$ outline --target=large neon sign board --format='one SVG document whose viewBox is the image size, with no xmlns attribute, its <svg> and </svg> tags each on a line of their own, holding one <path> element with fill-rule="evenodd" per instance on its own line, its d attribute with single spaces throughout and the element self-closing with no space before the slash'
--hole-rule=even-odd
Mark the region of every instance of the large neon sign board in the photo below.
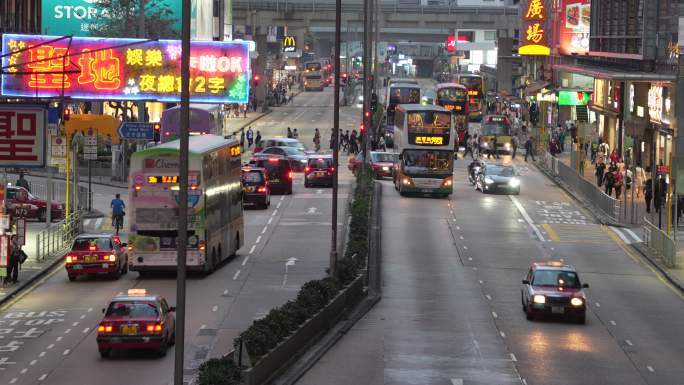
<svg viewBox="0 0 684 385">
<path fill-rule="evenodd" d="M 0 91 L 3 96 L 53 98 L 63 95 L 76 99 L 133 100 L 155 100 L 167 102 L 178 102 L 180 98 L 180 77 L 181 43 L 176 40 L 149 41 L 137 39 L 75 37 L 70 39 L 51 36 L 5 34 L 2 38 L 2 52 L 8 54 L 2 58 L 2 73 Z M 197 41 L 192 43 L 190 63 L 190 96 L 192 102 L 219 103 L 247 103 L 249 94 L 249 80 L 250 69 L 249 50 L 247 42 Z"/>
</svg>

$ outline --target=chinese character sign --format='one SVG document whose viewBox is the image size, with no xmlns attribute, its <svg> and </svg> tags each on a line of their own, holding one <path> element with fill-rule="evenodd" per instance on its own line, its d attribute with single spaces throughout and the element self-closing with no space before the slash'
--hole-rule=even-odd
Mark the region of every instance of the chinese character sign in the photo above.
<svg viewBox="0 0 684 385">
<path fill-rule="evenodd" d="M 13 105 L 0 105 L 0 167 L 4 168 L 23 167 L 44 167 L 45 163 L 46 109 L 41 106 Z"/>
<path fill-rule="evenodd" d="M 137 39 L 91 38 L 84 37 L 69 39 L 56 40 L 51 36 L 16 35 L 4 34 L 2 42 L 2 51 L 9 53 L 2 58 L 3 73 L 1 94 L 5 96 L 34 97 L 60 97 L 63 89 L 65 96 L 77 99 L 156 100 L 166 102 L 178 102 L 180 98 L 181 77 L 180 79 L 181 42 L 174 40 L 148 41 Z M 190 96 L 192 102 L 221 103 L 246 103 L 248 98 L 250 65 L 248 45 L 244 42 L 203 41 L 192 43 L 190 62 Z"/>
<path fill-rule="evenodd" d="M 546 23 L 547 17 L 547 11 L 544 0 L 528 0 L 527 6 L 523 8 L 523 28 L 521 32 L 521 43 L 519 50 L 519 55 L 541 55 L 546 56 L 550 55 L 550 48 L 547 42 L 547 34 L 551 34 L 551 30 L 547 31 Z"/>
</svg>

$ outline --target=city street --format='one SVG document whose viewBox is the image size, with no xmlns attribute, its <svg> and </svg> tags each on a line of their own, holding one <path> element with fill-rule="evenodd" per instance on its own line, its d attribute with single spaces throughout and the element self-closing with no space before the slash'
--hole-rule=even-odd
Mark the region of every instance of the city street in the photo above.
<svg viewBox="0 0 684 385">
<path fill-rule="evenodd" d="M 382 301 L 369 313 L 299 381 L 298 385 L 331 384 L 489 384 L 680 384 L 683 374 L 684 338 L 676 331 L 684 316 L 683 295 L 672 288 L 625 243 L 639 241 L 639 235 L 602 226 L 533 166 L 517 160 L 522 176 L 522 190 L 520 196 L 484 195 L 467 182 L 466 167 L 470 159 L 455 163 L 455 192 L 449 200 L 420 197 L 400 198 L 389 181 L 383 182 L 382 259 L 384 288 Z M 587 323 L 582 325 L 555 319 L 526 320 L 520 302 L 521 283 L 531 262 L 560 258 L 577 268 L 583 282 L 589 283 Z"/>
<path fill-rule="evenodd" d="M 245 244 L 236 257 L 209 276 L 191 275 L 188 284 L 186 339 L 186 374 L 189 381 L 199 364 L 209 357 L 221 356 L 231 350 L 233 339 L 255 319 L 295 296 L 302 283 L 324 276 L 329 261 L 330 237 L 331 189 L 304 189 L 302 174 L 297 174 L 293 196 L 273 196 L 269 210 L 245 210 Z M 61 264 L 32 290 L 0 310 L 0 383 L 19 384 L 49 383 L 56 384 L 88 383 L 87 378 L 96 379 L 98 384 L 140 383 L 166 385 L 173 381 L 173 348 L 163 359 L 146 353 L 118 354 L 107 360 L 100 359 L 97 349 L 95 329 L 110 298 L 131 288 L 145 288 L 148 292 L 163 295 L 174 305 L 176 285 L 173 275 L 164 275 L 141 279 L 133 271 L 115 281 L 107 279 L 82 279 L 76 282 L 69 282 Z M 331 88 L 321 93 L 302 93 L 292 106 L 278 108 L 253 126 L 265 136 L 284 135 L 286 126 L 298 127 L 304 141 L 311 141 L 313 127 L 320 127 L 322 136 L 329 135 L 332 124 Z M 126 199 L 126 190 L 94 185 L 95 208 L 109 215 L 109 202 L 118 191 Z M 342 222 L 352 177 L 345 163 L 341 164 L 339 217 Z M 87 232 L 111 232 L 110 217 L 88 219 L 85 225 Z M 343 114 L 344 124 L 353 126 L 361 114 L 350 108 Z M 286 261 L 294 259 L 295 263 L 286 268 Z"/>
</svg>

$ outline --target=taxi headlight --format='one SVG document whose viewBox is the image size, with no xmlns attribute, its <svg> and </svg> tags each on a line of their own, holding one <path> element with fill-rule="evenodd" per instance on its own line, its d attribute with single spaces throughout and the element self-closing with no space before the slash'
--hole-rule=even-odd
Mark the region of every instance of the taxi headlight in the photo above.
<svg viewBox="0 0 684 385">
<path fill-rule="evenodd" d="M 389 171 L 389 167 L 387 166 L 383 166 L 382 169 L 384 171 Z"/>
<path fill-rule="evenodd" d="M 572 305 L 578 307 L 583 305 L 584 301 L 580 298 L 574 297 L 576 298 L 572 298 L 570 302 L 571 304 Z"/>
<path fill-rule="evenodd" d="M 539 304 L 545 304 L 545 296 L 543 295 L 534 295 L 533 300 L 534 303 Z"/>
<path fill-rule="evenodd" d="M 485 183 L 488 184 L 493 184 L 494 182 L 494 180 L 489 177 L 485 177 L 484 180 Z"/>
<path fill-rule="evenodd" d="M 520 180 L 517 178 L 512 178 L 511 180 L 510 178 L 509 184 L 510 186 L 515 188 L 520 186 Z"/>
<path fill-rule="evenodd" d="M 505 143 L 504 145 L 505 149 L 509 150 L 511 148 L 511 144 L 509 143 Z"/>
<path fill-rule="evenodd" d="M 484 142 L 482 146 L 485 148 L 489 147 L 488 146 L 488 143 L 486 142 Z"/>
</svg>

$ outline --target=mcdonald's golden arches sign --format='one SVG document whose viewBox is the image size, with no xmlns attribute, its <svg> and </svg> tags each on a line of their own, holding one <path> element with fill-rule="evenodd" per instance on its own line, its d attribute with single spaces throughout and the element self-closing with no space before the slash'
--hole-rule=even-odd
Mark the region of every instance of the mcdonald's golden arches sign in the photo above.
<svg viewBox="0 0 684 385">
<path fill-rule="evenodd" d="M 284 36 L 282 40 L 282 51 L 285 52 L 295 52 L 296 50 L 296 40 L 294 36 Z"/>
</svg>

